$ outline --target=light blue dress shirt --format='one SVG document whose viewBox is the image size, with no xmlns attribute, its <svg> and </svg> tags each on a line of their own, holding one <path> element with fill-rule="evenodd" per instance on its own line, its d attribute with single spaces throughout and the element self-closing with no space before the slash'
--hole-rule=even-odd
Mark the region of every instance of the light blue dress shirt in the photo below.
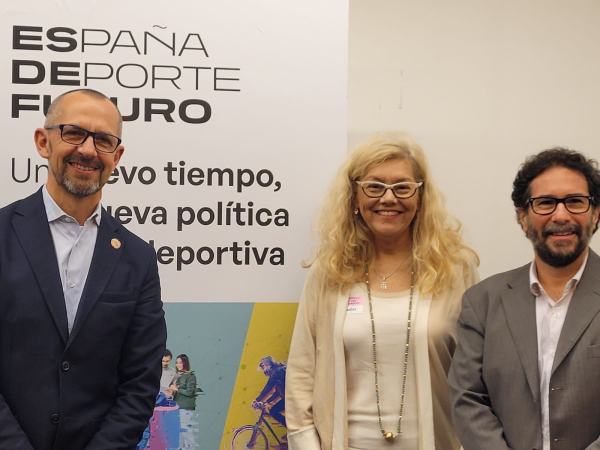
<svg viewBox="0 0 600 450">
<path fill-rule="evenodd" d="M 69 334 L 72 330 L 81 297 L 89 271 L 93 255 L 101 218 L 101 206 L 99 202 L 95 210 L 82 227 L 78 224 L 77 220 L 67 214 L 57 205 L 48 192 L 45 185 L 42 190 L 45 208 L 52 236 L 57 259 L 66 306 Z"/>
</svg>

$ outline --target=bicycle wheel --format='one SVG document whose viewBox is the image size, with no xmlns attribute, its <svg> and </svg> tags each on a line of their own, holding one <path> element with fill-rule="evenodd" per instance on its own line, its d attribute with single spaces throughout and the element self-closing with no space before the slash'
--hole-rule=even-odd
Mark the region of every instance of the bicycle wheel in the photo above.
<svg viewBox="0 0 600 450">
<path fill-rule="evenodd" d="M 254 433 L 254 426 L 250 425 L 239 427 L 234 433 L 232 439 L 231 450 L 268 450 L 269 448 L 267 438 L 263 431 L 259 429 Z M 254 434 L 254 442 L 251 442 L 253 435 Z"/>
</svg>

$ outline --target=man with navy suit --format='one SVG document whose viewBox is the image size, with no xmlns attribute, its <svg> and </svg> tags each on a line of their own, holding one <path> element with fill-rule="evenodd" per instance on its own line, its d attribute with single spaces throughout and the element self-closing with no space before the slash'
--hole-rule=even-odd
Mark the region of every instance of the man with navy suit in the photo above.
<svg viewBox="0 0 600 450">
<path fill-rule="evenodd" d="M 102 188 L 117 165 L 124 151 L 121 141 L 121 116 L 115 105 L 101 93 L 89 89 L 67 92 L 53 101 L 48 111 L 44 127 L 36 129 L 34 138 L 38 153 L 49 162 L 47 184 L 33 195 L 0 210 L 0 449 L 21 450 L 134 450 L 147 425 L 158 393 L 162 358 L 165 349 L 166 329 L 155 253 L 149 245 L 122 227 L 100 205 Z"/>
<path fill-rule="evenodd" d="M 533 245 L 534 259 L 530 264 L 489 278 L 468 290 L 464 295 L 458 327 L 458 342 L 449 376 L 449 384 L 452 401 L 454 425 L 464 450 L 600 450 L 600 257 L 589 248 L 591 237 L 598 228 L 600 212 L 600 172 L 596 161 L 588 159 L 578 152 L 562 148 L 552 148 L 529 158 L 521 168 L 514 181 L 512 198 L 520 225 Z"/>
</svg>

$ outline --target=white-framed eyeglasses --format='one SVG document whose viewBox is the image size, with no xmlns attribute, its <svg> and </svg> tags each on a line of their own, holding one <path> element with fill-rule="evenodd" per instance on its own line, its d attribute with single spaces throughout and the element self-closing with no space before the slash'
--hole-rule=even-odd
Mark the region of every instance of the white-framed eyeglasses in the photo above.
<svg viewBox="0 0 600 450">
<path fill-rule="evenodd" d="M 417 182 L 403 182 L 395 183 L 390 185 L 385 183 L 374 181 L 355 181 L 360 186 L 367 197 L 372 198 L 379 198 L 384 196 L 388 189 L 391 189 L 395 197 L 399 199 L 405 199 L 410 198 L 415 195 L 417 189 L 423 185 L 425 181 Z"/>
</svg>

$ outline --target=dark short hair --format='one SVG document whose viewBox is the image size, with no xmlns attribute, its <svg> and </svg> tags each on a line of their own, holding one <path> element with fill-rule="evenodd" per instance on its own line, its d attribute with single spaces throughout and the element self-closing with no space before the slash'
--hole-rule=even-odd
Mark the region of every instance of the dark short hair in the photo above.
<svg viewBox="0 0 600 450">
<path fill-rule="evenodd" d="M 564 167 L 580 173 L 584 176 L 587 182 L 589 193 L 593 198 L 593 207 L 598 208 L 600 200 L 600 172 L 597 161 L 587 158 L 579 152 L 561 147 L 554 147 L 529 157 L 521 167 L 513 183 L 513 191 L 511 196 L 516 209 L 526 209 L 531 193 L 531 182 L 545 171 L 554 167 Z M 597 223 L 594 232 L 598 227 Z"/>
<path fill-rule="evenodd" d="M 179 354 L 176 359 L 181 359 L 183 366 L 184 371 L 190 371 L 190 364 L 188 356 L 185 354 Z"/>
<path fill-rule="evenodd" d="M 172 354 L 170 350 L 169 349 L 165 349 L 164 356 L 162 357 L 170 357 L 172 360 Z"/>
</svg>

